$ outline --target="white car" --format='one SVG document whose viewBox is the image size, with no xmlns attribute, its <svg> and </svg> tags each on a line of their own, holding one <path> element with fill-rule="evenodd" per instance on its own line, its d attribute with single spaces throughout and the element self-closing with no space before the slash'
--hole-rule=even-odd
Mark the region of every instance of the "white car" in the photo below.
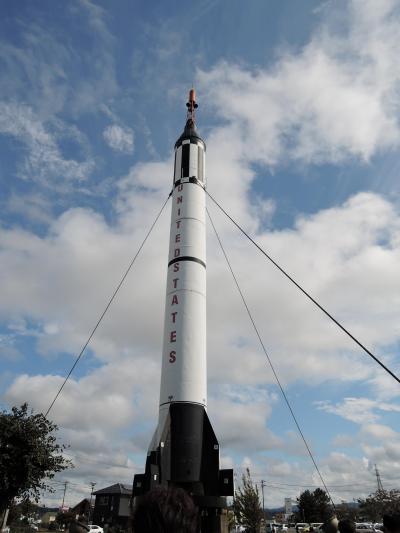
<svg viewBox="0 0 400 533">
<path fill-rule="evenodd" d="M 104 533 L 104 532 L 103 528 L 97 525 L 89 524 L 88 525 L 88 526 L 90 529 L 88 533 Z"/>
</svg>

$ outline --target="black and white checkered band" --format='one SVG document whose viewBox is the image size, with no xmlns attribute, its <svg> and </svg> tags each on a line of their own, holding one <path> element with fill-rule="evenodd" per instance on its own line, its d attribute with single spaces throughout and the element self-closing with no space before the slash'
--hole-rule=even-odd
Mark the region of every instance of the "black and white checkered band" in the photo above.
<svg viewBox="0 0 400 533">
<path fill-rule="evenodd" d="M 188 140 L 190 144 L 198 144 L 202 146 L 205 152 L 206 150 L 206 146 L 203 140 L 197 137 L 188 137 L 186 138 L 180 139 L 176 142 L 175 147 L 175 149 L 179 148 L 182 144 L 186 144 Z"/>
</svg>

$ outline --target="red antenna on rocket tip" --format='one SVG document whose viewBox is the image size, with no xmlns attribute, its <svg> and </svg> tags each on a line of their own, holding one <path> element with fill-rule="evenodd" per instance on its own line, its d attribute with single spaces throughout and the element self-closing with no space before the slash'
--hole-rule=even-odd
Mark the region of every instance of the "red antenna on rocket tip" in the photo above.
<svg viewBox="0 0 400 533">
<path fill-rule="evenodd" d="M 193 119 L 194 117 L 194 111 L 198 106 L 195 99 L 196 99 L 196 95 L 195 90 L 192 86 L 192 89 L 190 89 L 189 94 L 188 103 L 187 101 L 186 105 L 188 109 L 188 115 L 189 113 Z"/>
</svg>

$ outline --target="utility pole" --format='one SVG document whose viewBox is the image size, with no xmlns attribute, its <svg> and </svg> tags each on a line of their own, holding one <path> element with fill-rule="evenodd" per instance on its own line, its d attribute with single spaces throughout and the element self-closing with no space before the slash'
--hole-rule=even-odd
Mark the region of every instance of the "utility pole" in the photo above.
<svg viewBox="0 0 400 533">
<path fill-rule="evenodd" d="M 68 482 L 69 481 L 65 481 L 64 484 L 64 490 L 62 504 L 61 509 L 63 512 L 64 506 L 65 498 Z"/>
<path fill-rule="evenodd" d="M 264 525 L 265 523 L 265 512 L 264 495 L 264 491 L 265 481 L 263 480 L 261 480 L 262 498 L 262 503 L 263 515 Z"/>
<path fill-rule="evenodd" d="M 90 506 L 89 509 L 89 515 L 88 519 L 89 523 L 91 523 L 92 517 L 92 503 L 93 491 L 96 484 L 95 482 L 90 482 L 91 488 Z"/>
<path fill-rule="evenodd" d="M 378 470 L 376 463 L 375 466 L 375 471 L 377 482 L 377 488 L 378 492 L 382 492 L 384 490 L 383 487 L 379 471 Z"/>
</svg>

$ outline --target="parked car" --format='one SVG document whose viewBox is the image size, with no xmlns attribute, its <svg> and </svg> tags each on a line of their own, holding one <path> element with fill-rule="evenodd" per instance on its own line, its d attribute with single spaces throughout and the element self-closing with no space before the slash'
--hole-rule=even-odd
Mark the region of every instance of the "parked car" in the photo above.
<svg viewBox="0 0 400 533">
<path fill-rule="evenodd" d="M 89 524 L 88 525 L 88 526 L 90 529 L 89 533 L 104 533 L 104 532 L 103 528 L 97 525 Z"/>
<path fill-rule="evenodd" d="M 371 523 L 356 523 L 356 533 L 375 533 L 375 531 Z"/>
</svg>

